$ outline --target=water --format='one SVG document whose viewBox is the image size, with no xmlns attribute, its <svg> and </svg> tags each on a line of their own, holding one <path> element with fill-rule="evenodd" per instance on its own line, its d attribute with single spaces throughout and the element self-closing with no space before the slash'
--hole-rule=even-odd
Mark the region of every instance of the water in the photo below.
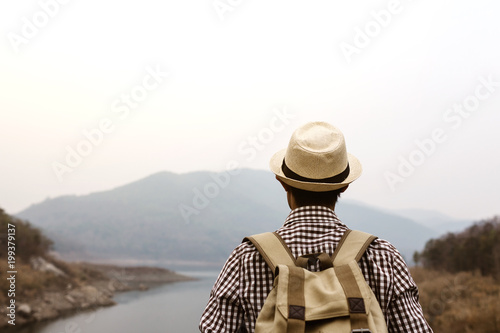
<svg viewBox="0 0 500 333">
<path fill-rule="evenodd" d="M 196 278 L 200 280 L 167 284 L 144 291 L 133 291 L 115 295 L 114 299 L 118 304 L 114 306 L 81 313 L 49 323 L 39 324 L 14 331 L 18 333 L 111 333 L 115 332 L 126 333 L 160 333 L 199 332 L 198 328 L 199 320 L 208 300 L 209 292 L 219 272 L 188 272 L 182 273 Z"/>
</svg>

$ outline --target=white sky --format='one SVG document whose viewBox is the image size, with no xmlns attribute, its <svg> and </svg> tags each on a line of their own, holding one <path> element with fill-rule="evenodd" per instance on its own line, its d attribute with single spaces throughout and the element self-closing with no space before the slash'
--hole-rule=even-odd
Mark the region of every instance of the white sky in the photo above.
<svg viewBox="0 0 500 333">
<path fill-rule="evenodd" d="M 0 6 L 0 113 L 0 206 L 12 214 L 46 198 L 67 194 L 81 194 L 110 189 L 164 170 L 181 173 L 198 170 L 225 171 L 228 161 L 235 160 L 242 166 L 266 170 L 271 154 L 287 145 L 292 130 L 308 121 L 323 120 L 333 123 L 345 133 L 348 150 L 361 160 L 365 171 L 344 196 L 388 209 L 419 208 L 436 210 L 455 217 L 479 219 L 499 214 L 500 124 L 500 23 L 498 16 L 500 5 L 497 1 L 332 1 L 288 1 L 220 0 L 232 9 L 219 15 L 211 0 L 201 1 L 95 1 L 30 0 L 2 2 Z M 53 169 L 53 162 L 66 163 L 67 146 L 75 149 L 85 138 L 81 131 L 95 129 L 104 118 L 114 127 L 81 163 L 59 181 Z M 398 173 L 399 157 L 418 156 L 415 140 L 429 139 L 436 128 L 441 128 L 446 137 L 411 175 L 390 187 L 384 175 L 388 172 Z M 148 68 L 170 73 L 159 85 L 149 78 L 148 85 L 156 85 L 134 109 L 120 102 L 121 94 L 139 93 Z M 466 119 L 447 112 L 455 103 L 470 102 L 474 109 Z M 277 110 L 286 110 L 293 118 L 275 124 L 281 129 L 266 137 Z M 354 44 L 355 37 L 361 45 L 348 62 L 341 49 L 341 43 Z M 248 138 L 260 134 L 264 141 L 252 155 Z M 393 12 L 382 27 L 371 13 L 385 13 L 389 7 Z M 367 46 L 356 31 L 372 28 Z M 482 85 L 481 77 L 494 83 L 488 88 Z M 42 4 L 50 10 L 52 16 L 43 13 Z M 34 23 L 42 26 L 35 31 L 28 26 Z M 113 112 L 113 107 L 122 106 L 120 113 Z M 477 88 L 482 99 L 474 98 Z"/>
</svg>

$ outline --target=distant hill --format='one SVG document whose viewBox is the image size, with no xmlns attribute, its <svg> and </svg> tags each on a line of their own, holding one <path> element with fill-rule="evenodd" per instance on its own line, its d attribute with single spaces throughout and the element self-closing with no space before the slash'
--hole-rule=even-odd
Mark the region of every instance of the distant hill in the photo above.
<svg viewBox="0 0 500 333">
<path fill-rule="evenodd" d="M 347 201 L 340 203 L 336 209 L 339 218 L 352 229 L 356 229 L 371 233 L 389 241 L 396 246 L 408 262 L 412 261 L 413 253 L 420 248 L 423 248 L 426 242 L 439 233 L 410 219 L 395 214 L 389 213 L 384 210 L 368 206 L 358 202 Z"/>
<path fill-rule="evenodd" d="M 9 253 L 4 250 L 0 251 L 0 271 L 7 272 L 10 283 L 0 283 L 0 304 L 10 305 L 0 307 L 0 332 L 33 332 L 33 328 L 24 326 L 32 323 L 56 319 L 75 312 L 115 304 L 112 298 L 117 291 L 140 290 L 166 283 L 192 280 L 192 278 L 178 274 L 168 269 L 149 267 L 128 267 L 108 265 L 98 265 L 86 263 L 70 263 L 59 260 L 49 255 L 49 250 L 52 243 L 40 230 L 29 223 L 7 214 L 0 207 L 0 230 L 8 231 L 9 239 L 5 233 L 0 234 L 0 248 L 9 249 Z M 14 326 L 23 328 L 19 330 L 12 330 L 8 328 Z M 15 256 L 11 252 L 11 247 L 15 248 Z"/>
<path fill-rule="evenodd" d="M 458 220 L 446 215 L 439 212 L 434 211 L 430 210 L 414 209 L 407 209 L 403 210 L 398 210 L 393 213 L 409 218 L 441 234 L 449 232 L 454 232 L 461 231 L 473 224 L 473 221 L 469 220 L 463 219 Z"/>
<path fill-rule="evenodd" d="M 42 228 L 55 243 L 55 248 L 63 257 L 75 259 L 146 259 L 170 262 L 222 263 L 245 235 L 274 230 L 281 226 L 289 212 L 284 191 L 271 172 L 245 169 L 236 175 L 225 173 L 197 172 L 182 174 L 162 172 L 111 190 L 82 196 L 65 196 L 50 199 L 32 206 L 16 215 Z M 436 232 L 409 219 L 358 203 L 341 200 L 337 206 L 337 213 L 341 220 L 351 228 L 365 230 L 390 241 L 410 260 L 415 250 L 421 250 L 428 239 L 438 236 Z"/>
</svg>

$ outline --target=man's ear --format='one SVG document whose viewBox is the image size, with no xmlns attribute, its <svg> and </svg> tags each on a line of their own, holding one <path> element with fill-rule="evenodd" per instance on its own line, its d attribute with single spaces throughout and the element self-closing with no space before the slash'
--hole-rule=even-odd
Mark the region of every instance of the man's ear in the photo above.
<svg viewBox="0 0 500 333">
<path fill-rule="evenodd" d="M 276 176 L 276 178 L 280 183 L 283 187 L 286 192 L 289 192 L 290 188 L 290 186 L 289 185 L 285 183 L 280 179 Z"/>
</svg>

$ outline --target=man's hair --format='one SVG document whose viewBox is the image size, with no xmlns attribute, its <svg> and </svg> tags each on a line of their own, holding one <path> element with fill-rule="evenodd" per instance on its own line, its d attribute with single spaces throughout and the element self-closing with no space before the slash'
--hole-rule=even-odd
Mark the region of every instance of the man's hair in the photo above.
<svg viewBox="0 0 500 333">
<path fill-rule="evenodd" d="M 344 189 L 342 188 L 335 190 L 323 192 L 316 192 L 304 190 L 292 187 L 290 187 L 290 190 L 293 195 L 295 199 L 295 203 L 300 207 L 301 206 L 313 205 L 320 206 L 330 206 L 336 203 Z"/>
</svg>

